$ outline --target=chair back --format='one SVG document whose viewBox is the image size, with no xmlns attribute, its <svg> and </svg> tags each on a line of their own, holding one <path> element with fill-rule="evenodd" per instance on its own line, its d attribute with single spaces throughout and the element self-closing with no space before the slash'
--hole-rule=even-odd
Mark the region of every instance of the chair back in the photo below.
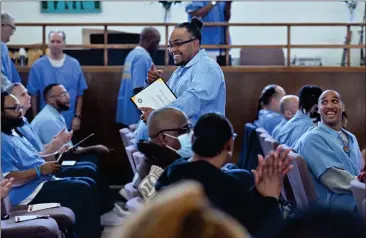
<svg viewBox="0 0 366 238">
<path fill-rule="evenodd" d="M 129 146 L 129 141 L 127 137 L 127 134 L 132 132 L 131 131 L 131 130 L 127 128 L 123 128 L 119 130 L 120 135 L 124 146 L 125 147 Z"/>
<path fill-rule="evenodd" d="M 137 151 L 133 153 L 133 158 L 136 165 L 136 168 L 138 168 L 143 160 L 145 159 L 145 155 L 142 153 L 138 151 Z"/>
<path fill-rule="evenodd" d="M 358 180 L 353 180 L 351 183 L 351 187 L 353 195 L 356 201 L 357 207 L 359 212 L 362 216 L 366 216 L 365 203 L 366 205 L 366 184 L 361 182 Z"/>
<path fill-rule="evenodd" d="M 137 169 L 137 165 L 136 165 L 134 160 L 133 157 L 133 153 L 137 151 L 136 147 L 134 145 L 130 145 L 125 148 L 127 156 L 129 160 L 131 167 L 133 171 L 133 173 L 136 173 Z"/>
</svg>

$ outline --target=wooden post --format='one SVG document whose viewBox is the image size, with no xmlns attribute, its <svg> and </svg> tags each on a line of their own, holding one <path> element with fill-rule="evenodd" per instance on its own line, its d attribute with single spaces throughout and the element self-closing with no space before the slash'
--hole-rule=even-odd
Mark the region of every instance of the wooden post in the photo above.
<svg viewBox="0 0 366 238">
<path fill-rule="evenodd" d="M 346 63 L 347 67 L 350 67 L 351 61 L 351 51 L 350 46 L 352 39 L 351 27 L 349 24 L 347 27 L 347 37 L 348 41 L 346 45 L 347 49 L 347 58 Z"/>
<path fill-rule="evenodd" d="M 165 45 L 168 46 L 169 44 L 169 27 L 168 23 L 165 27 L 165 43 L 166 41 Z M 165 47 L 165 54 L 164 63 L 165 65 L 169 65 L 169 54 L 168 47 Z"/>
<path fill-rule="evenodd" d="M 108 50 L 107 46 L 108 42 L 108 26 L 106 25 L 104 25 L 104 65 L 107 66 L 108 64 Z"/>
<path fill-rule="evenodd" d="M 290 67 L 291 65 L 291 25 L 287 25 L 287 66 Z"/>
<path fill-rule="evenodd" d="M 46 25 L 42 25 L 42 54 L 45 55 L 46 53 Z"/>
<path fill-rule="evenodd" d="M 225 45 L 229 45 L 230 38 L 229 33 L 229 26 L 226 26 L 225 29 Z M 225 58 L 226 64 L 224 65 L 229 66 L 230 61 L 229 54 L 229 48 L 226 48 L 225 51 Z"/>
</svg>

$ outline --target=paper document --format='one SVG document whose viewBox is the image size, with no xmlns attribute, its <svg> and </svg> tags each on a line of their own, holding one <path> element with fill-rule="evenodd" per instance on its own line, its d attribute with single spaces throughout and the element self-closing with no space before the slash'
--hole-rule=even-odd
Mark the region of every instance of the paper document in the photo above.
<svg viewBox="0 0 366 238">
<path fill-rule="evenodd" d="M 29 205 L 28 208 L 28 212 L 30 212 L 35 211 L 42 210 L 50 208 L 60 207 L 61 206 L 60 203 L 42 203 L 40 204 Z"/>
<path fill-rule="evenodd" d="M 132 101 L 138 108 L 143 107 L 148 107 L 154 109 L 158 109 L 163 107 L 169 104 L 175 100 L 176 100 L 176 96 L 174 94 L 171 90 L 163 80 L 163 79 L 160 78 L 145 88 L 140 92 L 131 98 Z"/>
<path fill-rule="evenodd" d="M 24 215 L 20 216 L 15 216 L 14 220 L 15 220 L 16 223 L 32 220 L 37 219 L 46 219 L 50 217 L 49 215 Z"/>
</svg>

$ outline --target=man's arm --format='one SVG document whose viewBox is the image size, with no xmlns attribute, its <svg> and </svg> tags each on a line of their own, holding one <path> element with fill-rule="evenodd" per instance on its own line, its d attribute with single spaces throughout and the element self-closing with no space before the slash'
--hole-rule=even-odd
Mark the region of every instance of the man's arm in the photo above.
<svg viewBox="0 0 366 238">
<path fill-rule="evenodd" d="M 352 193 L 350 183 L 351 185 L 351 181 L 356 179 L 358 178 L 354 176 L 345 170 L 334 168 L 329 168 L 320 178 L 320 179 L 323 185 L 324 185 L 333 192 L 339 194 L 350 194 Z"/>
<path fill-rule="evenodd" d="M 10 172 L 4 177 L 8 179 L 13 178 L 13 184 L 16 185 L 20 186 L 21 185 L 26 184 L 30 181 L 34 179 L 38 176 L 35 168 L 30 169 L 25 171 L 18 171 Z"/>
<path fill-rule="evenodd" d="M 81 118 L 80 118 L 82 111 L 83 101 L 83 97 L 84 91 L 88 88 L 86 82 L 84 75 L 81 68 L 80 63 L 79 66 L 79 74 L 77 96 L 75 108 L 75 115 L 78 115 L 78 117 L 74 117 L 72 121 L 72 128 L 75 132 L 75 130 L 79 130 L 81 125 Z"/>
<path fill-rule="evenodd" d="M 209 3 L 204 5 L 204 3 L 200 2 L 194 2 L 194 1 L 186 7 L 186 9 L 187 13 L 191 15 L 193 17 L 205 17 L 211 10 L 214 6 L 210 1 Z"/>
<path fill-rule="evenodd" d="M 145 84 L 146 76 L 148 72 L 152 65 L 152 60 L 148 57 L 144 55 L 142 55 L 133 61 L 133 62 L 131 74 L 131 78 L 133 86 L 133 93 L 136 94 L 140 92 L 144 88 Z"/>
<path fill-rule="evenodd" d="M 82 95 L 77 97 L 76 108 L 75 114 L 81 115 L 83 103 L 83 97 Z"/>
<path fill-rule="evenodd" d="M 40 83 L 38 77 L 34 68 L 34 66 L 32 66 L 29 73 L 27 87 L 29 94 L 31 94 L 31 104 L 33 116 L 34 117 L 38 114 L 39 104 L 39 99 Z"/>
</svg>

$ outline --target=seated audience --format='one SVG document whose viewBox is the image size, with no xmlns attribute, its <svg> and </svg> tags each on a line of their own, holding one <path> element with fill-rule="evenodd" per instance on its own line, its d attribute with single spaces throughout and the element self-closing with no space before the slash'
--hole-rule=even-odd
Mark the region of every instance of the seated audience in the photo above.
<svg viewBox="0 0 366 238">
<path fill-rule="evenodd" d="M 285 95 L 280 101 L 280 109 L 283 116 L 283 118 L 279 124 L 273 129 L 272 133 L 272 137 L 276 139 L 278 136 L 279 131 L 283 126 L 285 124 L 294 116 L 299 108 L 299 99 L 297 96 L 293 95 Z"/>
<path fill-rule="evenodd" d="M 70 106 L 70 99 L 69 94 L 63 85 L 59 84 L 51 84 L 46 86 L 44 90 L 43 95 L 46 101 L 46 105 L 36 116 L 31 123 L 31 126 L 43 144 L 51 143 L 53 137 L 55 136 L 63 130 L 68 131 L 65 120 L 62 114 L 62 111 L 69 110 Z M 74 153 L 77 155 L 94 153 L 100 155 L 104 154 L 109 153 L 109 149 L 105 146 L 101 145 L 93 145 L 95 146 L 83 147 L 79 146 Z"/>
<path fill-rule="evenodd" d="M 1 144 L 2 148 L 1 155 L 1 168 L 5 179 L 13 178 L 13 187 L 9 194 L 10 201 L 12 205 L 18 205 L 55 202 L 60 203 L 64 206 L 69 208 L 74 212 L 76 217 L 75 232 L 80 237 L 90 238 L 95 237 L 100 237 L 101 231 L 100 208 L 97 196 L 96 184 L 92 179 L 85 177 L 65 177 L 61 179 L 51 176 L 60 169 L 60 165 L 56 161 L 46 162 L 40 157 L 34 148 L 21 134 L 16 128 L 24 122 L 21 113 L 22 108 L 16 98 L 4 91 L 1 95 Z"/>
<path fill-rule="evenodd" d="M 230 161 L 233 151 L 235 134 L 230 122 L 224 116 L 214 113 L 209 113 L 200 117 L 194 129 L 193 141 L 192 148 L 194 152 L 193 157 L 187 159 L 180 159 L 176 161 L 165 170 L 158 180 L 156 187 L 157 191 L 171 184 L 186 179 L 198 181 L 203 185 L 206 195 L 213 205 L 235 218 L 254 235 L 258 233 L 268 221 L 274 222 L 281 217 L 278 200 L 280 195 L 283 175 L 285 174 L 292 168 L 290 159 L 285 160 L 289 151 L 282 151 L 281 147 L 275 152 L 267 156 L 265 160 L 259 155 L 259 164 L 256 170 L 252 171 L 254 175 L 255 186 L 251 189 L 253 182 L 253 177 L 248 171 L 236 169 L 233 174 L 228 170 L 221 169 L 226 163 Z M 281 163 L 284 159 L 286 162 L 281 165 Z"/>
<path fill-rule="evenodd" d="M 285 220 L 283 224 L 277 224 L 277 231 L 273 231 L 266 237 L 269 238 L 320 238 L 343 238 L 347 237 L 358 238 L 365 238 L 365 221 L 360 217 L 346 210 L 322 207 L 311 208 L 298 214 L 293 218 Z"/>
<path fill-rule="evenodd" d="M 355 209 L 356 205 L 351 189 L 350 183 L 360 174 L 362 166 L 362 157 L 356 137 L 351 133 L 342 128 L 342 113 L 344 109 L 340 95 L 336 91 L 328 90 L 321 94 L 318 104 L 321 120 L 316 127 L 300 138 L 295 149 L 305 160 L 314 179 L 317 196 L 319 202 L 327 205 L 338 206 L 351 210 Z"/>
<path fill-rule="evenodd" d="M 149 203 L 137 213 L 133 215 L 126 222 L 121 230 L 116 232 L 113 237 L 130 238 L 154 238 L 158 237 L 181 238 L 185 237 L 190 238 L 246 238 L 250 236 L 245 229 L 235 220 L 210 205 L 201 186 L 195 182 L 191 181 L 187 181 L 170 187 L 160 193 Z"/>
<path fill-rule="evenodd" d="M 319 116 L 317 111 L 317 107 L 318 99 L 322 92 L 320 88 L 316 86 L 304 86 L 299 93 L 299 109 L 296 113 L 279 131 L 278 135 L 275 139 L 279 141 L 280 144 L 284 144 L 289 146 L 293 148 L 296 144 L 298 140 L 304 133 L 313 128 L 318 120 Z"/>
<path fill-rule="evenodd" d="M 146 156 L 137 169 L 138 177 L 134 184 L 134 187 L 138 188 L 142 180 L 151 181 L 149 177 L 153 176 L 156 180 L 158 177 L 156 173 L 157 170 L 161 171 L 168 167 L 171 163 L 180 158 L 187 158 L 191 157 L 193 153 L 191 147 L 191 126 L 187 117 L 181 110 L 169 107 L 165 107 L 165 108 L 154 110 L 149 117 L 147 123 L 148 131 L 150 139 L 149 141 L 142 141 L 138 142 L 138 149 Z M 154 194 L 155 194 L 155 184 L 143 182 L 139 190 L 146 199 Z M 155 169 L 151 169 L 154 164 Z M 151 176 L 148 176 L 151 170 Z"/>
<path fill-rule="evenodd" d="M 270 135 L 273 130 L 281 121 L 283 117 L 280 113 L 280 101 L 282 97 L 286 95 L 285 91 L 282 87 L 272 84 L 274 85 L 269 85 L 264 88 L 258 103 L 258 119 L 254 123 L 257 127 L 261 127 L 265 129 Z"/>
</svg>

